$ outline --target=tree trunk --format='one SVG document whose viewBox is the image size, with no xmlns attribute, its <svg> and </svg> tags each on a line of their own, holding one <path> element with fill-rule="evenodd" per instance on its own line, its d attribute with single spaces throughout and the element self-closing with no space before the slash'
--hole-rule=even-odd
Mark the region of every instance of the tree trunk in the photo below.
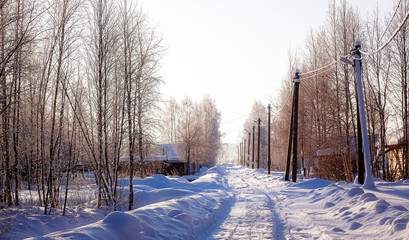
<svg viewBox="0 0 409 240">
<path fill-rule="evenodd" d="M 2 132 L 3 138 L 2 145 L 3 161 L 4 159 L 5 177 L 4 201 L 8 207 L 12 205 L 11 181 L 10 183 L 11 175 L 10 163 L 9 142 L 9 101 L 7 97 L 7 85 L 5 73 L 0 75 L 1 80 L 2 94 L 3 95 L 1 112 L 2 118 L 2 126 L 3 124 Z M 0 45 L 1 57 L 2 61 L 6 57 L 5 48 L 4 43 L 5 45 L 5 28 L 1 27 L 1 41 Z M 2 7 L 0 10 L 0 26 L 6 26 L 5 25 L 5 16 Z M 2 71 L 4 71 L 5 66 L 2 66 Z"/>
</svg>

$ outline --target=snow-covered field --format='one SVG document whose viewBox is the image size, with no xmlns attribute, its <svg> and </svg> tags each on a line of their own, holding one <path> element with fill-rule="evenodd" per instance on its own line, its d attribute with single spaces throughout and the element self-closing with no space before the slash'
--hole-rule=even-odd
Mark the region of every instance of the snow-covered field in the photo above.
<svg viewBox="0 0 409 240">
<path fill-rule="evenodd" d="M 106 217 L 101 210 L 90 210 L 93 208 L 70 209 L 68 217 L 56 216 L 50 217 L 34 211 L 27 211 L 13 215 L 1 213 L 2 239 L 19 239 L 30 237 L 37 239 L 409 239 L 409 181 L 401 181 L 393 183 L 376 181 L 376 190 L 362 189 L 358 184 L 334 183 L 320 179 L 305 179 L 295 184 L 283 181 L 283 173 L 273 173 L 268 176 L 264 170 L 255 170 L 238 166 L 224 164 L 208 170 L 194 182 L 190 182 L 183 178 L 167 177 L 158 175 L 145 179 L 135 181 L 135 210 L 109 213 Z M 125 178 L 121 185 L 126 186 Z"/>
</svg>

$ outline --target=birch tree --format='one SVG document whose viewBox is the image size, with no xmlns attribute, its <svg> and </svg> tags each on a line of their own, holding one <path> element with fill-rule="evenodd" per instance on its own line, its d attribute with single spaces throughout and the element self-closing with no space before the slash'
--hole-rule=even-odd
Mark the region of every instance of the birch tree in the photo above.
<svg viewBox="0 0 409 240">
<path fill-rule="evenodd" d="M 108 87 L 111 83 L 111 79 L 115 54 L 117 34 L 114 3 L 106 0 L 89 0 L 91 12 L 89 13 L 90 29 L 91 34 L 88 38 L 88 75 L 92 87 L 92 91 L 94 100 L 96 113 L 91 112 L 91 116 L 95 118 L 97 128 L 96 150 L 93 143 L 91 146 L 92 155 L 96 169 L 96 180 L 98 187 L 98 207 L 102 207 L 102 201 L 104 198 L 108 204 L 112 199 L 112 194 L 109 190 L 108 181 L 111 177 L 107 148 L 108 143 L 107 134 L 108 108 L 109 104 Z"/>
<path fill-rule="evenodd" d="M 0 182 L 0 188 L 5 190 L 0 193 L 0 202 L 4 202 L 8 206 L 13 205 L 12 192 L 14 193 L 14 204 L 19 205 L 19 167 L 20 169 L 19 136 L 20 132 L 17 131 L 21 125 L 20 120 L 22 111 L 21 98 L 21 90 L 25 83 L 23 76 L 24 66 L 23 62 L 24 52 L 29 52 L 30 46 L 33 42 L 37 15 L 35 2 L 31 1 L 2 1 L 0 4 L 0 102 L 1 140 L 1 149 L 2 153 L 1 158 L 1 174 L 3 179 Z M 14 192 L 11 186 L 14 179 Z"/>
<path fill-rule="evenodd" d="M 409 134 L 408 111 L 408 77 L 409 51 L 408 25 L 404 24 L 399 32 L 392 41 L 391 50 L 392 54 L 391 58 L 392 62 L 391 71 L 392 85 L 393 87 L 390 92 L 393 97 L 393 108 L 399 118 L 396 122 L 400 126 L 403 133 L 402 141 L 402 155 L 401 157 L 403 177 L 405 179 L 409 177 L 409 153 L 408 144 Z M 398 10 L 390 29 L 396 28 L 409 9 L 409 3 L 406 1 L 402 1 L 400 8 Z"/>
</svg>

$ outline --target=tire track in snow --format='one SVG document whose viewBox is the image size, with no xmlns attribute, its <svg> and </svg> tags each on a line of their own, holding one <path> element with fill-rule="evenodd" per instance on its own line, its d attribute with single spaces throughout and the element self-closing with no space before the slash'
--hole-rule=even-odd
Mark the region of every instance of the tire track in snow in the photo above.
<svg viewBox="0 0 409 240">
<path fill-rule="evenodd" d="M 246 169 L 238 167 L 231 167 L 227 176 L 229 184 L 236 196 L 236 201 L 227 217 L 213 235 L 210 239 L 283 239 L 282 229 L 282 225 L 278 216 L 275 210 L 275 204 L 272 198 L 272 193 L 269 189 L 266 179 L 258 179 L 254 177 L 254 170 Z"/>
</svg>

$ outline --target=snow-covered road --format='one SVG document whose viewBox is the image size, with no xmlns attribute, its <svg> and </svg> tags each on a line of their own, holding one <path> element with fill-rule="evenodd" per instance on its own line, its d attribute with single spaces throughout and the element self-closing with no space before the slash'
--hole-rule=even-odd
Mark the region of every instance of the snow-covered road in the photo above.
<svg viewBox="0 0 409 240">
<path fill-rule="evenodd" d="M 227 174 L 223 176 L 227 179 L 230 190 L 235 197 L 231 210 L 222 223 L 218 226 L 210 239 L 409 239 L 409 201 L 409 181 L 401 181 L 392 183 L 376 180 L 377 190 L 362 189 L 360 185 L 350 184 L 343 182 L 335 183 L 321 179 L 299 179 L 298 183 L 287 182 L 283 181 L 283 173 L 274 172 L 268 176 L 265 170 L 254 170 L 237 166 L 224 166 Z"/>
<path fill-rule="evenodd" d="M 224 164 L 201 172 L 201 176 L 192 183 L 182 178 L 157 175 L 144 179 L 134 179 L 135 210 L 112 212 L 100 221 L 89 221 L 87 212 L 100 210 L 93 208 L 74 211 L 73 208 L 68 216 L 46 216 L 29 213 L 10 216 L 0 213 L 0 219 L 10 219 L 4 222 L 11 226 L 0 231 L 0 239 L 21 239 L 27 237 L 38 239 L 182 239 L 384 239 L 409 239 L 409 180 L 392 183 L 376 180 L 376 189 L 363 189 L 360 185 L 341 182 L 336 183 L 321 179 L 301 179 L 296 183 L 283 181 L 283 173 L 274 172 L 269 176 L 264 169 L 256 170 L 228 164 Z M 124 194 L 126 194 L 127 179 L 122 179 Z"/>
<path fill-rule="evenodd" d="M 228 170 L 227 180 L 236 197 L 236 200 L 227 218 L 225 219 L 212 237 L 214 239 L 283 239 L 282 224 L 275 210 L 275 203 L 272 197 L 275 196 L 274 191 L 277 191 L 278 189 L 271 188 L 271 184 L 277 177 L 271 177 L 270 181 L 266 181 L 265 175 L 254 175 L 246 169 L 239 167 L 233 167 Z"/>
</svg>

